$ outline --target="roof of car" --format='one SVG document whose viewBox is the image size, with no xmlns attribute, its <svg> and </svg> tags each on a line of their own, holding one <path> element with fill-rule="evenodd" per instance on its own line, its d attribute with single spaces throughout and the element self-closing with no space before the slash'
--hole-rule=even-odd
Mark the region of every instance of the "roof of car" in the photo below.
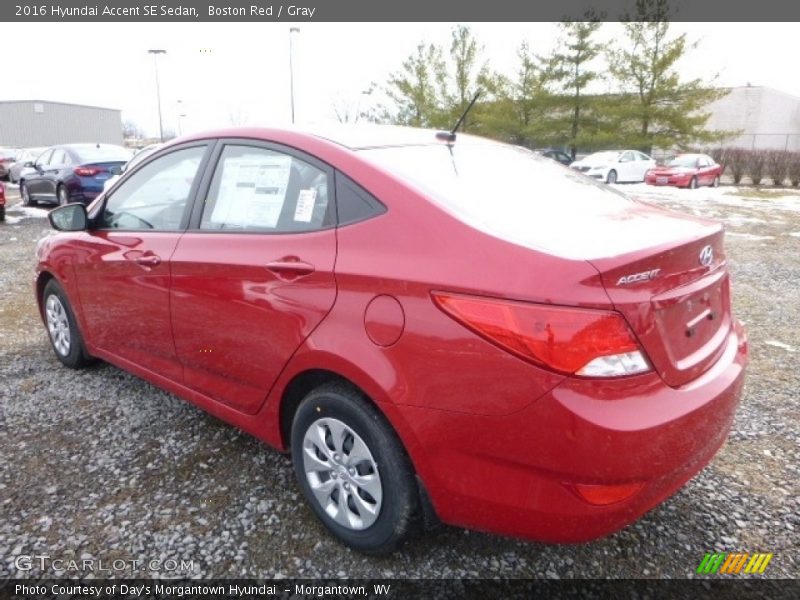
<svg viewBox="0 0 800 600">
<path fill-rule="evenodd" d="M 278 132 L 288 132 L 320 138 L 344 147 L 354 150 L 373 148 L 400 146 L 437 145 L 447 141 L 436 137 L 442 130 L 387 125 L 361 124 L 352 125 L 326 124 L 324 125 L 257 128 L 253 127 L 232 128 L 188 136 L 183 140 L 216 137 L 234 137 L 238 136 L 270 139 Z M 490 140 L 457 132 L 455 143 L 495 143 Z"/>
<path fill-rule="evenodd" d="M 447 140 L 442 140 L 436 137 L 443 130 L 426 129 L 386 125 L 340 126 L 334 125 L 310 128 L 306 132 L 344 146 L 353 149 L 362 149 L 378 147 L 439 144 Z M 456 143 L 460 141 L 476 141 L 480 139 L 461 133 L 456 133 Z"/>
</svg>

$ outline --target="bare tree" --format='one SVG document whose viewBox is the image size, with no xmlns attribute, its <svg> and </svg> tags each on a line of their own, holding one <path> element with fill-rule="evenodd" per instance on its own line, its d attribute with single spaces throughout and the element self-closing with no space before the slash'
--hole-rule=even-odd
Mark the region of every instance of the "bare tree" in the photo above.
<svg viewBox="0 0 800 600">
<path fill-rule="evenodd" d="M 122 122 L 122 130 L 123 138 L 127 139 L 134 138 L 134 139 L 143 137 L 143 133 L 141 129 L 135 121 L 131 120 L 126 120 Z"/>
<path fill-rule="evenodd" d="M 245 125 L 249 122 L 249 117 L 246 111 L 243 110 L 241 106 L 237 106 L 236 108 L 229 111 L 229 121 L 230 125 L 238 127 Z"/>
</svg>

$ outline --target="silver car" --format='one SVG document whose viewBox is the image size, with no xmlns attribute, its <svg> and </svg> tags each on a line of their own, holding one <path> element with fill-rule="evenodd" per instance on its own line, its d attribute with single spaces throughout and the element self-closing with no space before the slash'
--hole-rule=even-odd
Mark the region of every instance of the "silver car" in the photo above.
<svg viewBox="0 0 800 600">
<path fill-rule="evenodd" d="M 27 168 L 33 171 L 32 165 L 39 156 L 45 151 L 46 147 L 34 147 L 24 149 L 19 152 L 14 163 L 10 166 L 8 175 L 10 183 L 18 183 Z"/>
</svg>

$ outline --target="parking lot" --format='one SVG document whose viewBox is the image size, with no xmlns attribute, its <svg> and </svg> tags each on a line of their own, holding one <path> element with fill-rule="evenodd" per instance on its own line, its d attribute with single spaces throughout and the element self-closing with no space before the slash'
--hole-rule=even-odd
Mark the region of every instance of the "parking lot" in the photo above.
<svg viewBox="0 0 800 600">
<path fill-rule="evenodd" d="M 21 555 L 125 562 L 129 566 L 110 574 L 133 575 L 132 561 L 154 566 L 152 575 L 275 577 L 402 577 L 406 578 L 487 577 L 692 577 L 705 552 L 773 552 L 767 576 L 797 578 L 800 574 L 800 280 L 800 194 L 796 191 L 726 187 L 681 190 L 633 184 L 618 188 L 662 206 L 724 221 L 735 311 L 749 330 L 751 363 L 745 392 L 729 441 L 709 466 L 671 499 L 619 533 L 593 543 L 570 546 L 545 545 L 444 527 L 406 545 L 400 552 L 386 558 L 367 558 L 336 543 L 316 520 L 296 489 L 290 460 L 200 410 L 112 366 L 101 364 L 83 371 L 64 369 L 56 360 L 36 311 L 31 285 L 36 241 L 48 231 L 44 208 L 23 208 L 12 185 L 6 223 L 0 223 L 0 574 L 19 576 L 41 576 L 39 564 L 21 572 L 15 559 Z"/>
</svg>

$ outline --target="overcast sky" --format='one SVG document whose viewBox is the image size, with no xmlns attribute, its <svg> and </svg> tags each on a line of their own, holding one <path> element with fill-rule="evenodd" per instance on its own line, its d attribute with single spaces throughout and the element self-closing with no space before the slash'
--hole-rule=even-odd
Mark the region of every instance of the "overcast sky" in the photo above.
<svg viewBox="0 0 800 600">
<path fill-rule="evenodd" d="M 177 130 L 179 126 L 186 132 L 239 124 L 282 124 L 290 119 L 289 70 L 289 25 L 268 23 L 86 23 L 7 23 L 3 25 L 4 74 L 0 81 L 0 100 L 41 99 L 121 108 L 124 120 L 132 120 L 152 135 L 157 134 L 158 126 L 153 57 L 146 52 L 153 47 L 168 50 L 159 60 L 164 128 Z M 312 23 L 300 25 L 294 39 L 295 109 L 298 123 L 334 119 L 333 103 L 355 109 L 375 100 L 361 93 L 373 82 L 382 83 L 422 41 L 449 44 L 450 23 L 378 23 L 356 24 Z M 800 26 L 795 23 L 674 23 L 672 33 L 686 32 L 701 44 L 680 65 L 687 78 L 701 77 L 725 86 L 766 85 L 800 97 L 800 79 L 792 68 Z M 511 75 L 517 67 L 515 56 L 521 40 L 526 39 L 534 52 L 546 54 L 556 45 L 557 25 L 548 23 L 470 24 L 483 47 L 485 57 L 494 69 Z M 620 37 L 621 25 L 612 22 L 601 29 L 603 38 Z"/>
</svg>

